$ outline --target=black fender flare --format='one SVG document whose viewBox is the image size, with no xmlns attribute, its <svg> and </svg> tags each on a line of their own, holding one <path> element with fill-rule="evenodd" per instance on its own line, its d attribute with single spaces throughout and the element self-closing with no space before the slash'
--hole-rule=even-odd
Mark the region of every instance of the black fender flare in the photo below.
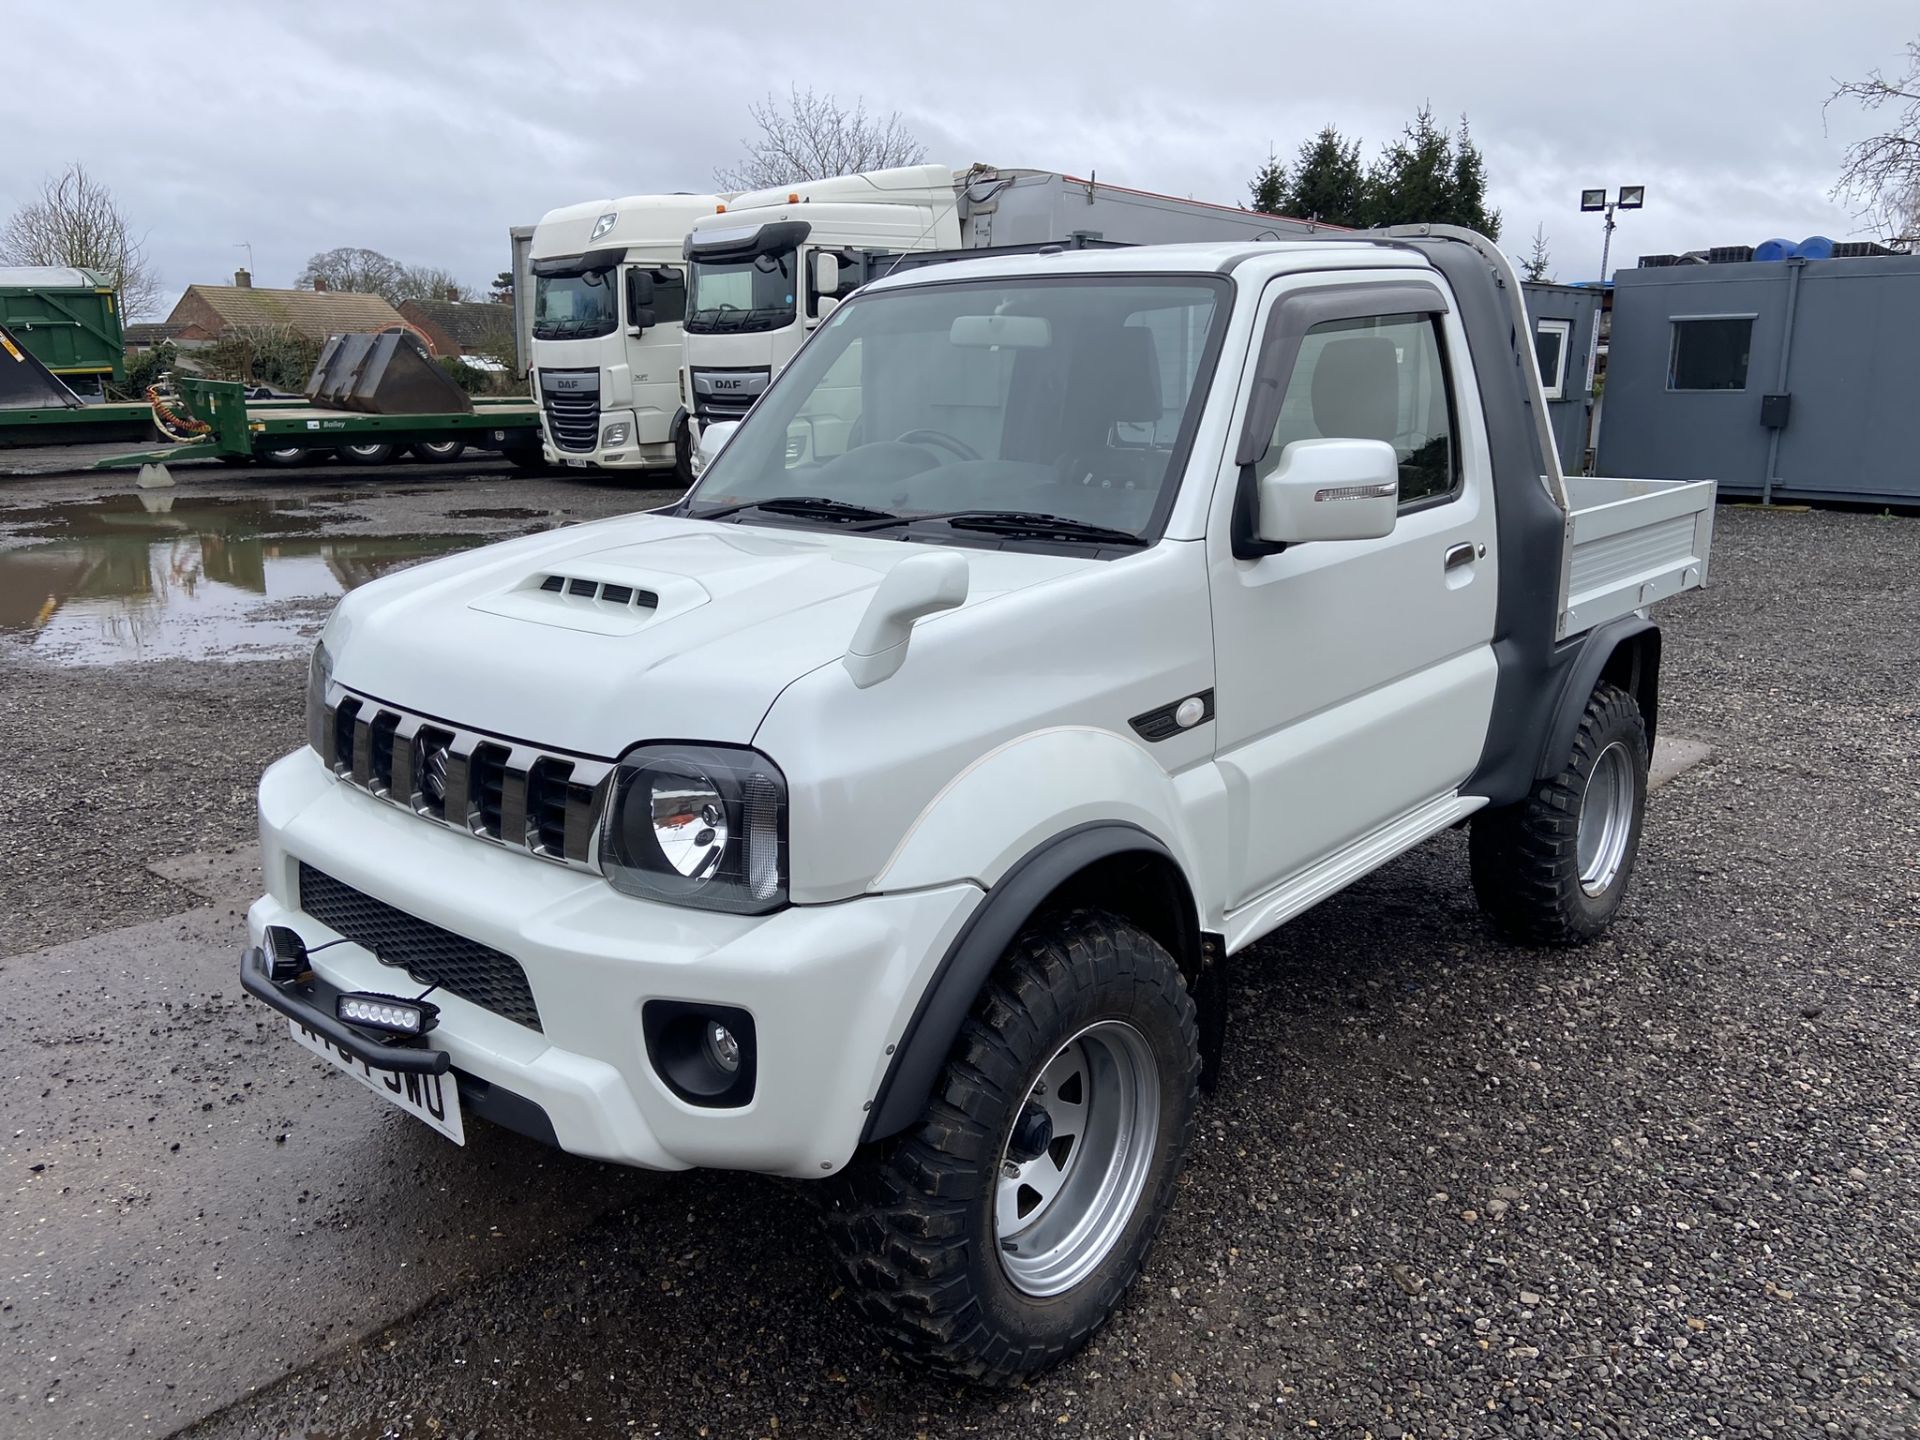
<svg viewBox="0 0 1920 1440">
<path fill-rule="evenodd" d="M 688 409 L 683 405 L 678 407 L 670 423 L 669 440 L 677 447 L 689 438 L 688 434 L 690 417 Z"/>
<path fill-rule="evenodd" d="M 1602 625 L 1587 635 L 1572 663 L 1564 669 L 1558 694 L 1536 764 L 1535 779 L 1545 779 L 1559 772 L 1571 752 L 1578 723 L 1589 699 L 1613 657 L 1623 645 L 1651 633 L 1657 667 L 1660 630 L 1651 620 L 1631 615 Z M 1649 746 L 1654 742 L 1657 726 L 1657 686 L 1649 676 L 1644 688 L 1649 699 L 1642 704 Z"/>
<path fill-rule="evenodd" d="M 1095 821 L 1060 833 L 1018 860 L 981 900 L 939 963 L 895 1049 L 890 1066 L 871 1105 L 861 1137 L 862 1145 L 899 1133 L 919 1119 L 964 1020 L 984 984 L 1022 927 L 1060 885 L 1093 863 L 1121 853 L 1148 852 L 1177 865 L 1169 848 L 1145 829 L 1124 821 Z"/>
</svg>

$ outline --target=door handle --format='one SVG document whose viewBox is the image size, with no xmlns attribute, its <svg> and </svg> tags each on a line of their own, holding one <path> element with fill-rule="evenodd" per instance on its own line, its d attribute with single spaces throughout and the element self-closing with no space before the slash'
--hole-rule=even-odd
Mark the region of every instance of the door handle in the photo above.
<svg viewBox="0 0 1920 1440">
<path fill-rule="evenodd" d="M 1469 565 L 1480 555 L 1484 554 L 1484 547 L 1476 547 L 1473 543 L 1463 542 L 1450 546 L 1444 554 L 1443 571 L 1448 572 Z"/>
</svg>

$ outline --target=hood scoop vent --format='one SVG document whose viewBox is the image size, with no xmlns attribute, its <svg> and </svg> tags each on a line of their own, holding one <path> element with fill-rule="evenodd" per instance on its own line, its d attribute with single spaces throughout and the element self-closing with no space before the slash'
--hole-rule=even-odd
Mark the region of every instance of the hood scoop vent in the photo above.
<svg viewBox="0 0 1920 1440">
<path fill-rule="evenodd" d="M 536 571 L 505 590 L 469 602 L 474 610 L 574 631 L 612 636 L 630 635 L 667 618 L 702 606 L 710 597 L 704 586 L 686 576 L 588 560 L 576 560 L 564 571 Z"/>
<path fill-rule="evenodd" d="M 540 592 L 563 595 L 573 600 L 590 600 L 606 605 L 654 610 L 659 609 L 660 597 L 656 592 L 630 584 L 596 579 L 590 577 L 548 574 L 539 583 Z"/>
</svg>

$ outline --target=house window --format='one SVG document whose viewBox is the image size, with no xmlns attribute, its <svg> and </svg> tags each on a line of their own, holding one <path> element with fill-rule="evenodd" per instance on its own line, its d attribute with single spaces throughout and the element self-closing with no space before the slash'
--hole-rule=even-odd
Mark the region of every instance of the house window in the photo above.
<svg viewBox="0 0 1920 1440">
<path fill-rule="evenodd" d="M 1573 323 L 1566 319 L 1542 319 L 1536 322 L 1535 343 L 1538 364 L 1545 400 L 1556 401 L 1564 399 L 1567 356 Z"/>
<path fill-rule="evenodd" d="M 1667 389 L 1675 391 L 1737 391 L 1746 389 L 1754 316 L 1724 316 L 1681 317 L 1671 320 L 1672 335 Z"/>
</svg>

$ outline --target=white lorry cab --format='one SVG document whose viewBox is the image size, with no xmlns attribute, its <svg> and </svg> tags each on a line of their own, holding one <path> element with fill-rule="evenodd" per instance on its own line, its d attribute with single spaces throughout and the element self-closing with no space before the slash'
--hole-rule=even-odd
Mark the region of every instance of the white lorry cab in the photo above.
<svg viewBox="0 0 1920 1440">
<path fill-rule="evenodd" d="M 529 320 L 529 385 L 540 406 L 544 459 L 549 463 L 625 470 L 679 466 L 684 474 L 689 449 L 680 399 L 683 322 L 686 292 L 683 238 L 694 221 L 724 202 L 720 195 L 639 195 L 591 201 L 550 211 L 534 228 L 526 259 L 532 293 Z"/>
<path fill-rule="evenodd" d="M 1171 1205 L 1202 1086 L 1218 1076 L 1230 973 L 1278 926 L 1443 829 L 1470 826 L 1466 875 L 1489 922 L 1527 946 L 1588 941 L 1619 913 L 1635 866 L 1663 679 L 1654 604 L 1706 580 L 1714 485 L 1562 475 L 1517 276 L 1490 242 L 1439 227 L 1337 238 L 1052 252 L 953 262 L 875 280 L 834 310 L 673 507 L 526 536 L 382 577 L 346 595 L 324 627 L 309 673 L 307 743 L 266 772 L 258 794 L 266 893 L 251 909 L 242 985 L 289 1020 L 291 1037 L 454 1141 L 485 1119 L 589 1157 L 656 1168 L 728 1167 L 821 1180 L 831 1243 L 862 1311 L 906 1350 L 952 1375 L 1010 1383 L 1083 1345 L 1130 1285 Z"/>
<path fill-rule="evenodd" d="M 695 222 L 684 243 L 689 272 L 685 387 L 697 438 L 701 424 L 738 419 L 832 308 L 860 285 L 897 269 L 983 250 L 1006 252 L 1055 244 L 1066 246 L 1170 243 L 1224 239 L 1271 239 L 1328 232 L 1334 227 L 1126 188 L 1048 171 L 977 166 L 958 174 L 944 165 L 927 164 L 839 176 L 741 194 Z"/>
</svg>

